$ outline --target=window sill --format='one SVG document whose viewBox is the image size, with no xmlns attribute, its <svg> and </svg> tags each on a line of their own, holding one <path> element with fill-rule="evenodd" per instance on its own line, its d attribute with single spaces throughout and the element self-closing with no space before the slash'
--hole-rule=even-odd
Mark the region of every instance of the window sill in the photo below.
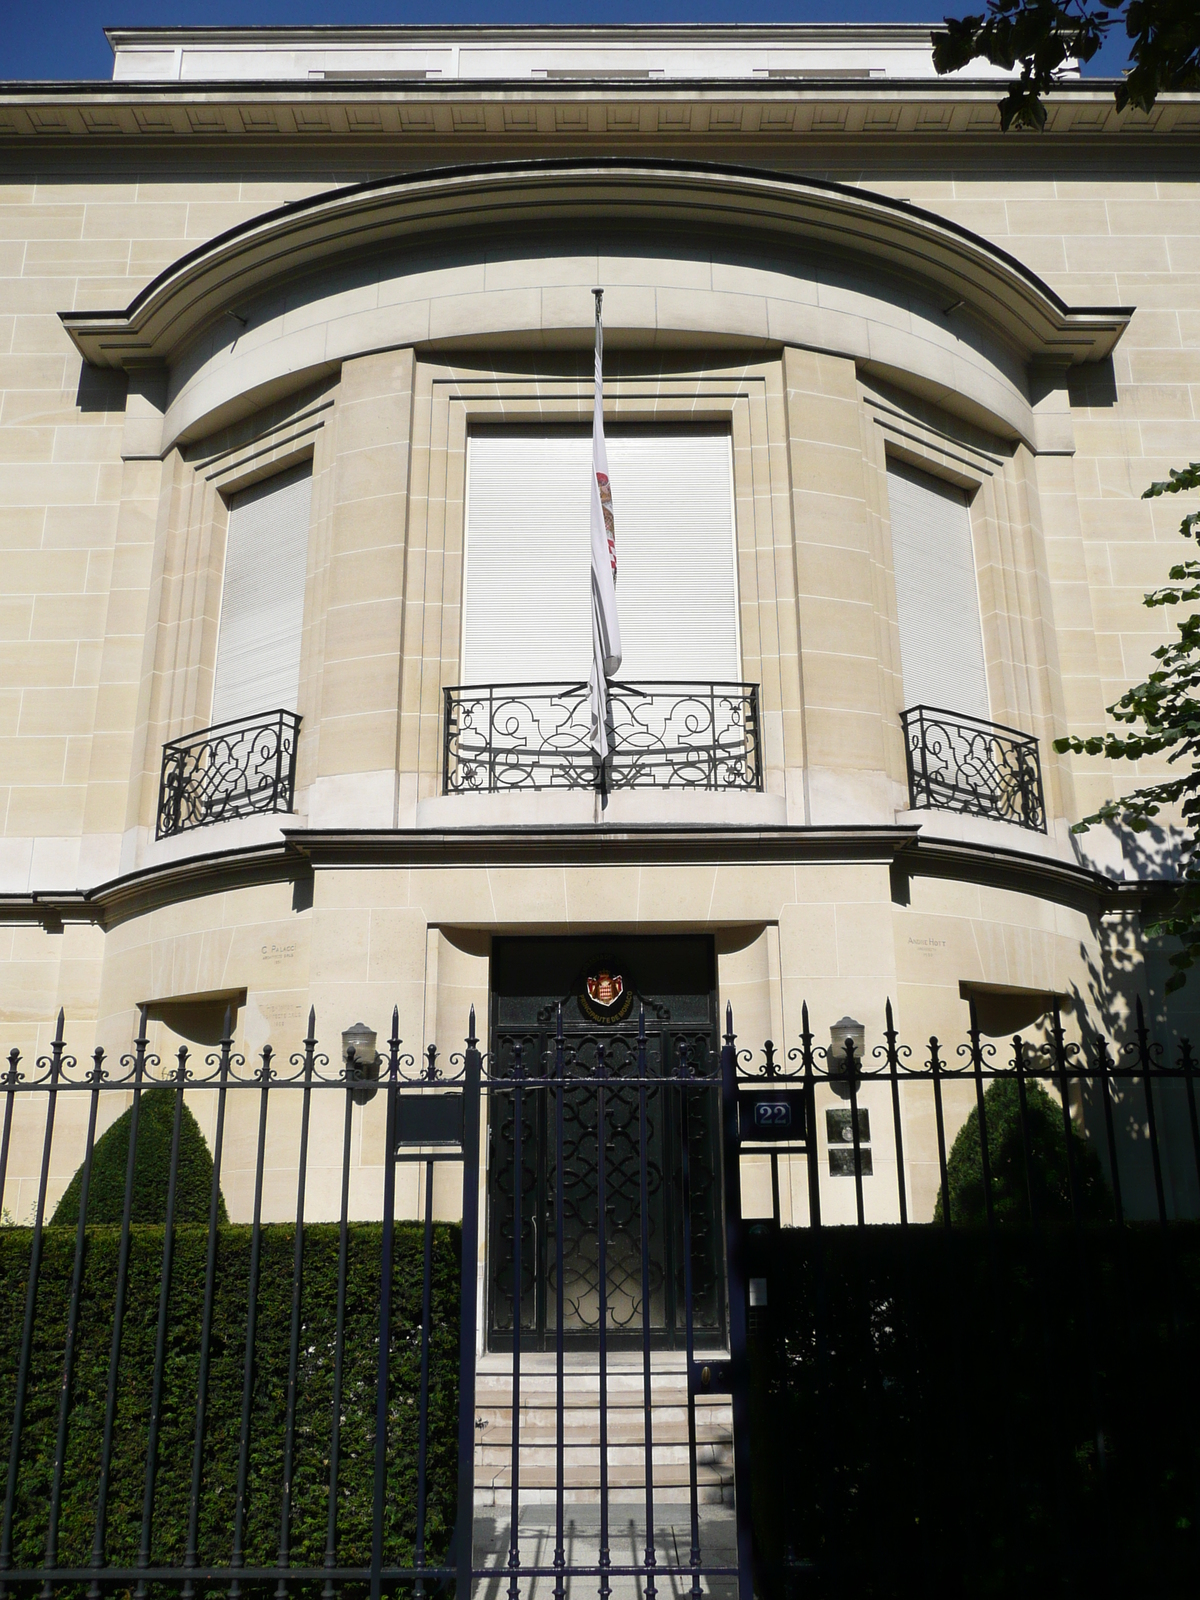
<svg viewBox="0 0 1200 1600">
<path fill-rule="evenodd" d="M 618 791 L 609 795 L 603 811 L 596 791 L 529 791 L 438 796 L 417 803 L 417 828 L 530 827 L 643 824 L 778 826 L 787 824 L 785 797 L 761 792 L 647 789 Z"/>
</svg>

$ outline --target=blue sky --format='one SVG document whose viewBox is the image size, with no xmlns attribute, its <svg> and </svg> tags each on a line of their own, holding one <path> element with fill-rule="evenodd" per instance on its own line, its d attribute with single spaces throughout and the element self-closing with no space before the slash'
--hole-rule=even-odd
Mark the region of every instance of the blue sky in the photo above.
<svg viewBox="0 0 1200 1600">
<path fill-rule="evenodd" d="M 449 8 L 429 0 L 413 5 L 375 3 L 371 0 L 288 0 L 282 4 L 269 0 L 8 0 L 0 50 L 0 80 L 110 78 L 111 54 L 102 31 L 105 26 L 288 25 L 354 23 L 626 23 L 936 21 L 952 6 L 952 15 L 983 9 L 979 0 L 877 0 L 742 0 L 645 0 L 641 3 L 523 3 L 519 0 L 463 0 Z M 1089 71 L 1118 74 L 1126 60 L 1123 36 L 1111 41 Z"/>
</svg>

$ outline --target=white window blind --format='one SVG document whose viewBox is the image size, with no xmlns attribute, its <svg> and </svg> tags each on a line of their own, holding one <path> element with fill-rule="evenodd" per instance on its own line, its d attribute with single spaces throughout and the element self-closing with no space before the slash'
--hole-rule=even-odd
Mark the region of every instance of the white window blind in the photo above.
<svg viewBox="0 0 1200 1600">
<path fill-rule="evenodd" d="M 212 712 L 212 723 L 278 709 L 295 710 L 297 706 L 310 508 L 311 468 L 307 465 L 262 481 L 232 498 L 230 507 Z"/>
<path fill-rule="evenodd" d="M 927 704 L 987 720 L 990 716 L 969 509 L 962 490 L 900 462 L 888 461 L 888 491 L 905 707 Z"/>
<path fill-rule="evenodd" d="M 469 684 L 535 681 L 583 682 L 591 668 L 589 497 L 591 462 L 590 430 L 563 429 L 478 431 L 469 438 L 462 683 Z M 739 680 L 740 674 L 729 434 L 722 429 L 617 428 L 606 435 L 617 538 L 617 600 L 624 647 L 620 679 Z"/>
</svg>

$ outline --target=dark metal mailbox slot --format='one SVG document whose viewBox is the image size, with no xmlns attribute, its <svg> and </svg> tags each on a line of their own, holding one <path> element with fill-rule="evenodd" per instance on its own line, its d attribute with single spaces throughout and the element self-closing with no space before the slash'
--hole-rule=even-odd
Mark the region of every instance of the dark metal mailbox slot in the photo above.
<svg viewBox="0 0 1200 1600">
<path fill-rule="evenodd" d="M 435 1094 L 399 1094 L 396 1116 L 396 1146 L 461 1145 L 463 1137 L 463 1096 L 461 1091 Z"/>
<path fill-rule="evenodd" d="M 805 1120 L 804 1091 L 793 1089 L 767 1089 L 739 1090 L 738 1099 L 740 1137 L 742 1141 L 761 1141 L 779 1143 L 799 1141 L 805 1139 Z"/>
</svg>

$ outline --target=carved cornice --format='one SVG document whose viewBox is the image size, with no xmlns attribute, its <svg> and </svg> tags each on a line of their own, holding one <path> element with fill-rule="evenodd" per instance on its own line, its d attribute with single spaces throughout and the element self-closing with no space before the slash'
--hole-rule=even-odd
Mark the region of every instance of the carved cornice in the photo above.
<svg viewBox="0 0 1200 1600">
<path fill-rule="evenodd" d="M 938 877 L 985 884 L 1076 907 L 1091 916 L 1114 910 L 1161 914 L 1179 886 L 1167 880 L 1112 881 L 1086 867 L 1039 855 L 963 842 L 922 839 L 914 826 L 776 827 L 638 825 L 617 828 L 589 827 L 289 831 L 282 842 L 252 848 L 203 854 L 125 875 L 89 890 L 0 895 L 0 925 L 37 924 L 59 933 L 65 923 L 88 923 L 107 928 L 166 905 L 258 884 L 309 880 L 314 870 L 447 870 L 486 867 L 613 867 L 633 865 L 775 865 L 871 863 L 891 869 L 893 898 L 901 896 L 907 877 Z M 736 921 L 737 906 L 723 908 Z"/>
<path fill-rule="evenodd" d="M 427 138 L 544 139 L 560 148 L 564 138 L 688 136 L 706 141 L 709 155 L 714 140 L 751 139 L 769 148 L 801 136 L 838 145 L 858 139 L 874 147 L 952 137 L 972 146 L 999 135 L 998 101 L 1004 86 L 995 79 L 805 77 L 771 81 L 741 77 L 635 80 L 610 72 L 591 80 L 483 79 L 426 79 L 418 84 L 392 79 L 167 81 L 0 82 L 0 139 L 20 143 L 142 143 L 149 139 L 204 145 L 228 140 L 300 144 L 310 149 L 345 140 L 358 147 L 396 138 L 415 145 Z M 1157 136 L 1192 142 L 1200 132 L 1200 99 L 1193 93 L 1161 94 L 1150 114 L 1115 107 L 1117 80 L 1090 78 L 1060 83 L 1046 100 L 1047 124 L 1039 139 L 1062 140 L 1074 149 L 1100 139 L 1135 144 Z"/>
<path fill-rule="evenodd" d="M 974 315 L 1028 360 L 1076 363 L 1099 360 L 1111 351 L 1133 312 L 1125 307 L 1069 307 L 1035 274 L 987 240 L 927 211 L 856 187 L 714 164 L 614 158 L 512 163 L 440 169 L 344 187 L 278 208 L 213 238 L 160 273 L 124 310 L 61 313 L 63 324 L 85 359 L 91 364 L 123 367 L 171 361 L 204 327 L 281 282 L 374 249 L 472 232 L 482 239 L 500 229 L 630 225 L 694 230 L 743 242 L 752 236 L 783 248 L 817 249 L 857 258 L 945 296 L 948 308 Z"/>
</svg>

